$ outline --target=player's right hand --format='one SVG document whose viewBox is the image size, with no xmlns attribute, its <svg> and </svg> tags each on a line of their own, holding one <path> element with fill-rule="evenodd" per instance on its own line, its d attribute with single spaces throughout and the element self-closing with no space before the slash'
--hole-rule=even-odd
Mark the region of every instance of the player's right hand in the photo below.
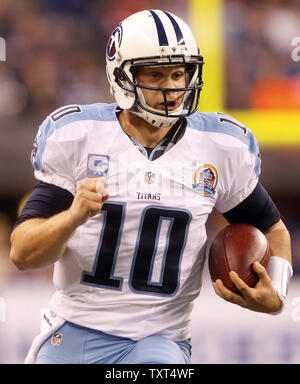
<svg viewBox="0 0 300 384">
<path fill-rule="evenodd" d="M 109 195 L 105 188 L 106 184 L 106 181 L 104 177 L 89 179 L 85 181 L 79 186 L 71 206 L 68 210 L 73 224 L 77 226 L 84 224 L 90 217 L 94 216 L 101 210 L 104 203 L 109 197 Z M 97 182 L 102 183 L 104 191 L 102 195 L 98 194 L 96 188 L 97 186 Z M 99 183 L 98 185 L 98 191 L 99 189 Z"/>
</svg>

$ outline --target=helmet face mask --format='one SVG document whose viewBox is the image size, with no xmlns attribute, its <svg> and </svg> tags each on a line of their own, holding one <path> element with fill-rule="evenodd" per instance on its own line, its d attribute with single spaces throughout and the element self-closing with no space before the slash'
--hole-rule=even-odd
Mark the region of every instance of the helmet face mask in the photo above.
<svg viewBox="0 0 300 384">
<path fill-rule="evenodd" d="M 171 15 L 161 11 L 143 11 L 133 15 L 120 24 L 111 36 L 123 36 L 115 45 L 115 53 L 107 58 L 107 71 L 112 93 L 121 109 L 128 109 L 133 113 L 141 117 L 154 126 L 159 128 L 168 127 L 173 124 L 180 118 L 188 116 L 195 112 L 198 108 L 200 92 L 203 86 L 202 75 L 203 58 L 200 54 L 192 32 L 182 20 L 172 14 L 172 25 L 167 18 L 163 19 L 162 14 L 166 14 L 170 19 Z M 136 73 L 140 67 L 173 67 L 175 66 L 184 66 L 187 80 L 185 86 L 180 88 L 160 88 L 147 85 L 142 85 L 137 82 Z M 150 20 L 155 12 L 156 18 L 161 17 L 168 32 L 169 39 L 174 38 L 174 23 L 179 27 L 175 30 L 177 38 L 180 30 L 185 40 L 181 39 L 180 44 L 159 45 L 155 20 Z M 131 49 L 132 53 L 139 52 L 138 44 L 144 53 L 153 52 L 158 53 L 154 55 L 144 54 L 144 56 L 132 54 L 125 49 L 124 41 L 126 37 L 127 26 L 129 31 L 136 30 L 139 23 L 147 26 L 152 31 L 151 38 L 142 34 L 140 38 L 135 34 L 136 38 L 131 43 L 127 37 L 129 47 L 138 42 L 136 50 Z M 146 103 L 142 90 L 161 92 L 164 100 L 164 109 L 154 109 Z M 174 110 L 168 110 L 168 96 L 173 92 L 182 92 L 182 103 Z M 111 37 L 108 47 L 111 49 Z M 147 42 L 149 47 L 143 47 Z M 117 33 L 117 29 L 123 30 Z M 171 34 L 173 27 L 173 37 Z"/>
</svg>

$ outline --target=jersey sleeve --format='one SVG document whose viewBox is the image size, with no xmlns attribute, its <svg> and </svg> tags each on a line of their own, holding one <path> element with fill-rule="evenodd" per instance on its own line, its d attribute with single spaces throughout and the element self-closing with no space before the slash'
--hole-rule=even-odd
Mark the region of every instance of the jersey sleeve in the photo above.
<svg viewBox="0 0 300 384">
<path fill-rule="evenodd" d="M 222 171 L 222 179 L 220 182 L 220 186 L 217 200 L 215 205 L 216 209 L 222 213 L 227 212 L 239 204 L 251 194 L 257 185 L 261 169 L 261 157 L 259 147 L 256 139 L 253 133 L 246 127 L 231 117 L 224 115 L 223 120 L 220 118 L 223 130 L 227 130 L 227 150 Z M 228 151 L 229 146 L 232 141 L 232 148 Z"/>
<path fill-rule="evenodd" d="M 31 155 L 31 161 L 36 179 L 40 180 L 46 183 L 52 184 L 65 189 L 75 195 L 75 189 L 76 187 L 74 166 L 75 162 L 75 144 L 69 129 L 65 129 L 65 126 L 54 121 L 49 115 L 41 125 L 35 138 Z"/>
</svg>

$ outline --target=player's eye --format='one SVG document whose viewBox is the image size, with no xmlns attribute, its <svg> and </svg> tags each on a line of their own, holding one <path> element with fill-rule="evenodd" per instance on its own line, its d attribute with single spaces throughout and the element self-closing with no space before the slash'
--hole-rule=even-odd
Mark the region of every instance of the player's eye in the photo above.
<svg viewBox="0 0 300 384">
<path fill-rule="evenodd" d="M 175 72 L 173 75 L 173 77 L 176 81 L 177 80 L 183 77 L 185 74 L 183 71 L 177 71 L 179 72 Z"/>
<path fill-rule="evenodd" d="M 148 75 L 152 78 L 151 79 L 157 80 L 158 78 L 159 80 L 160 74 L 158 72 L 153 72 Z"/>
</svg>

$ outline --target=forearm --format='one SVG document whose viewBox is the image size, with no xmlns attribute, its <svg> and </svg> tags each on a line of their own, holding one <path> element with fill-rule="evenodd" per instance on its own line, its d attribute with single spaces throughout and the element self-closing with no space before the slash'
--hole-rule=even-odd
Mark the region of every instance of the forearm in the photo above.
<svg viewBox="0 0 300 384">
<path fill-rule="evenodd" d="M 97 178 L 93 179 L 88 179 L 79 186 L 70 208 L 48 219 L 29 219 L 18 226 L 13 232 L 11 236 L 11 259 L 20 270 L 45 267 L 54 263 L 63 255 L 67 242 L 77 227 L 85 223 L 91 217 L 95 216 L 102 208 L 104 201 L 108 199 L 109 195 L 105 188 L 106 183 L 104 178 Z"/>
<path fill-rule="evenodd" d="M 278 310 L 272 312 L 273 315 L 280 313 L 284 307 L 287 298 L 287 294 L 289 281 L 293 273 L 292 266 L 291 243 L 290 235 L 283 222 L 281 220 L 273 226 L 265 235 L 267 238 L 270 246 L 271 252 L 271 258 L 269 266 L 267 271 L 272 283 L 272 284 L 276 291 L 281 303 L 281 305 Z"/>
<path fill-rule="evenodd" d="M 14 264 L 21 270 L 45 267 L 54 263 L 61 257 L 65 249 L 68 240 L 76 228 L 76 226 L 72 220 L 68 211 L 64 211 L 48 219 L 30 219 L 21 224 L 13 232 L 11 236 L 11 252 L 10 256 Z"/>
<path fill-rule="evenodd" d="M 292 265 L 291 243 L 291 239 L 288 231 L 283 222 L 281 220 L 277 223 L 266 232 L 265 235 L 269 243 L 271 251 L 271 255 L 281 257 L 287 260 Z"/>
</svg>

